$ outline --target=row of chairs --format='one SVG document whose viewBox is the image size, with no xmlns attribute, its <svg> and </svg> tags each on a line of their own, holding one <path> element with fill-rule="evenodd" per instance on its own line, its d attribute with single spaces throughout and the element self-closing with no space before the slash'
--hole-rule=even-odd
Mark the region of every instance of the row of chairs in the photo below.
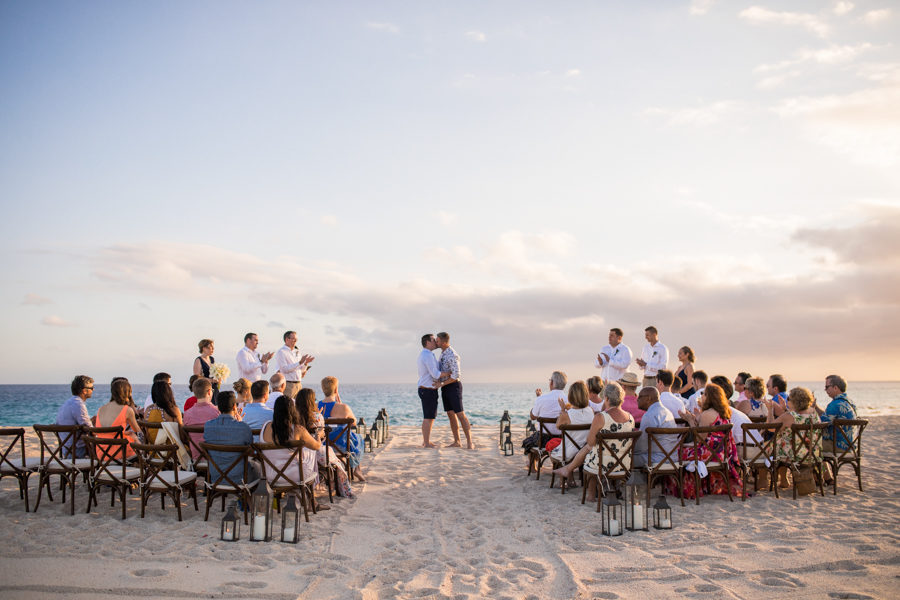
<svg viewBox="0 0 900 600">
<path fill-rule="evenodd" d="M 777 438 L 782 425 L 778 423 L 755 422 L 741 425 L 740 441 L 737 445 L 742 477 L 742 500 L 746 500 L 748 479 L 752 479 L 756 490 L 760 473 L 768 473 L 769 488 L 778 497 L 777 473 L 780 468 L 789 468 L 796 472 L 803 468 L 811 468 L 820 493 L 824 495 L 825 464 L 830 464 L 833 475 L 833 493 L 837 494 L 839 469 L 844 465 L 851 465 L 857 477 L 859 489 L 863 491 L 861 472 L 861 435 L 869 421 L 858 419 L 837 419 L 829 423 L 809 424 L 795 424 L 791 426 L 791 455 L 786 459 L 777 457 Z M 694 478 L 695 490 L 700 488 L 700 459 L 696 456 L 690 461 L 682 461 L 682 449 L 699 436 L 718 435 L 723 444 L 731 434 L 732 424 L 707 427 L 690 427 L 681 419 L 677 419 L 675 428 L 646 428 L 649 456 L 662 454 L 663 458 L 639 468 L 647 479 L 647 504 L 654 484 L 669 477 L 675 478 L 684 507 L 684 478 L 690 474 Z M 630 432 L 599 432 L 595 440 L 601 459 L 597 478 L 598 490 L 602 490 L 601 481 L 605 479 L 611 484 L 629 479 L 634 468 L 634 448 L 643 432 L 637 430 Z M 542 441 L 558 436 L 562 439 L 562 456 L 557 460 L 542 445 L 531 448 L 529 456 L 528 476 L 533 472 L 539 480 L 542 466 L 548 460 L 554 469 L 570 462 L 579 446 L 573 436 L 574 432 L 590 430 L 590 424 L 567 424 L 559 427 L 560 436 L 552 435 L 548 428 L 557 419 L 540 417 L 537 421 Z M 720 472 L 725 479 L 729 497 L 732 502 L 730 469 L 728 463 L 708 461 L 704 464 L 708 473 Z M 835 450 L 822 451 L 822 435 L 830 427 Z M 581 466 L 582 505 L 586 497 L 586 473 Z M 793 497 L 798 498 L 797 478 L 794 478 Z M 561 493 L 565 493 L 568 482 L 564 479 L 561 483 Z M 550 488 L 555 484 L 556 474 L 551 473 Z M 599 493 L 596 510 L 600 510 L 601 498 Z M 698 505 L 700 493 L 695 493 Z M 848 436 L 845 431 L 855 432 Z"/>
</svg>

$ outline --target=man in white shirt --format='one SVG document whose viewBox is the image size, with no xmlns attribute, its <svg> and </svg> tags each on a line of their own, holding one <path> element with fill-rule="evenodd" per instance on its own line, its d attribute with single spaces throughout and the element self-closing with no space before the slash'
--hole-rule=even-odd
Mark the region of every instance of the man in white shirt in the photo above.
<svg viewBox="0 0 900 600">
<path fill-rule="evenodd" d="M 535 390 L 536 396 L 535 402 L 530 414 L 530 419 L 536 419 L 539 417 L 556 419 L 559 415 L 561 411 L 559 400 L 562 399 L 564 403 L 568 400 L 564 392 L 567 382 L 567 375 L 561 371 L 554 371 L 549 379 L 550 389 L 546 394 L 539 388 Z M 545 425 L 546 429 L 552 436 L 559 436 L 561 433 L 554 422 Z M 542 447 L 548 440 L 542 440 Z"/>
<path fill-rule="evenodd" d="M 268 408 L 274 408 L 275 401 L 282 395 L 285 395 L 286 383 L 284 375 L 280 373 L 275 373 L 270 379 L 270 392 L 266 401 L 265 404 Z"/>
<path fill-rule="evenodd" d="M 645 338 L 647 342 L 643 348 L 641 358 L 637 359 L 637 363 L 644 371 L 644 375 L 642 385 L 645 387 L 655 387 L 657 374 L 658 370 L 667 368 L 668 356 L 668 348 L 658 341 L 658 331 L 656 327 L 651 325 L 645 329 Z"/>
<path fill-rule="evenodd" d="M 708 382 L 708 375 L 702 370 L 693 372 L 692 381 L 695 391 L 691 396 L 685 400 L 685 409 L 689 412 L 693 413 L 697 410 L 700 410 L 700 400 L 703 394 L 705 387 Z"/>
<path fill-rule="evenodd" d="M 423 414 L 422 431 L 424 448 L 437 448 L 430 440 L 430 434 L 437 414 L 438 396 L 438 390 L 441 386 L 440 381 L 441 373 L 438 361 L 433 352 L 437 347 L 437 340 L 433 334 L 426 334 L 421 337 L 422 350 L 417 359 L 418 381 L 418 393 L 422 406 Z"/>
<path fill-rule="evenodd" d="M 632 352 L 627 345 L 622 344 L 623 333 L 620 328 L 610 328 L 608 339 L 609 343 L 601 349 L 601 351 L 597 356 L 597 364 L 599 368 L 603 369 L 603 379 L 606 381 L 616 381 L 624 375 L 632 360 Z"/>
<path fill-rule="evenodd" d="M 249 380 L 251 383 L 262 379 L 262 375 L 266 373 L 268 368 L 268 362 L 274 354 L 269 352 L 260 356 L 256 351 L 259 343 L 258 337 L 256 333 L 247 333 L 244 337 L 244 346 L 237 353 L 236 360 L 238 367 L 239 377 Z"/>
<path fill-rule="evenodd" d="M 655 387 L 660 393 L 660 397 L 659 402 L 666 408 L 676 417 L 685 409 L 685 404 L 681 397 L 676 395 L 671 392 L 671 387 L 674 382 L 674 376 L 671 370 L 665 369 L 660 369 L 657 374 L 657 382 Z"/>
<path fill-rule="evenodd" d="M 310 367 L 310 363 L 314 360 L 313 356 L 306 354 L 301 355 L 296 345 L 298 338 L 295 331 L 287 331 L 283 337 L 285 343 L 277 352 L 275 357 L 279 372 L 284 375 L 286 382 L 284 394 L 293 400 L 302 387 L 302 379 Z"/>
</svg>

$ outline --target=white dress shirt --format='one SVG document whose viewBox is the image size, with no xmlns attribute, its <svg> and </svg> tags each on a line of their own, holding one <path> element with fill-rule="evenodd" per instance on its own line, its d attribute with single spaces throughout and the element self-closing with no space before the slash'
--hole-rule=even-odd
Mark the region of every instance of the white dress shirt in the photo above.
<svg viewBox="0 0 900 600">
<path fill-rule="evenodd" d="M 236 358 L 240 378 L 244 378 L 252 382 L 254 382 L 262 379 L 262 375 L 267 372 L 268 364 L 261 361 L 259 354 L 244 345 L 238 352 Z"/>
<path fill-rule="evenodd" d="M 606 368 L 606 375 L 604 378 L 610 381 L 616 381 L 622 377 L 627 370 L 632 360 L 632 352 L 627 345 L 621 343 L 614 347 L 609 344 L 605 345 L 601 350 L 601 354 L 606 354 L 610 359 L 605 362 L 601 356 L 601 368 Z"/>
<path fill-rule="evenodd" d="M 418 376 L 418 387 L 434 388 L 435 381 L 439 379 L 441 373 L 438 361 L 433 352 L 423 348 L 419 355 L 417 360 Z"/>
<path fill-rule="evenodd" d="M 668 348 L 659 341 L 655 345 L 645 344 L 642 351 L 642 358 L 646 363 L 644 370 L 645 376 L 650 377 L 655 377 L 659 369 L 665 369 L 668 361 Z"/>
<path fill-rule="evenodd" d="M 732 436 L 736 444 L 743 444 L 744 436 L 744 432 L 741 425 L 746 424 L 751 424 L 752 420 L 744 413 L 735 408 L 731 408 L 731 415 L 730 420 L 732 424 Z M 763 440 L 760 434 L 759 430 L 750 430 L 748 438 L 748 442 L 758 444 L 762 444 Z"/>
<path fill-rule="evenodd" d="M 275 357 L 279 372 L 283 374 L 287 382 L 301 382 L 302 379 L 307 369 L 305 365 L 301 367 L 300 360 L 302 356 L 299 350 L 296 346 L 292 349 L 284 344 L 277 352 Z"/>
<path fill-rule="evenodd" d="M 697 408 L 699 408 L 699 402 L 705 388 L 701 388 L 685 400 L 685 407 L 687 411 L 692 412 Z"/>
<path fill-rule="evenodd" d="M 531 414 L 537 417 L 552 418 L 557 419 L 561 411 L 559 403 L 560 398 L 565 402 L 567 399 L 565 393 L 561 390 L 549 390 L 536 398 Z M 556 427 L 555 423 L 549 423 L 545 425 L 547 430 L 551 435 L 560 435 L 560 430 Z"/>
<path fill-rule="evenodd" d="M 685 409 L 685 405 L 683 399 L 679 396 L 667 391 L 660 394 L 659 402 L 671 412 L 675 418 L 678 418 L 680 411 Z"/>
</svg>

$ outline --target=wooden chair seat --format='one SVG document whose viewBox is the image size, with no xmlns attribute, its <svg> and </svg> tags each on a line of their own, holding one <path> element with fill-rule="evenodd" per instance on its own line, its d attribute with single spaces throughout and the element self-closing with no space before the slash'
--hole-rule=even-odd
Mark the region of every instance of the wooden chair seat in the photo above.
<svg viewBox="0 0 900 600">
<path fill-rule="evenodd" d="M 149 487 L 154 490 L 165 489 L 176 483 L 176 477 L 178 482 L 183 484 L 192 482 L 197 479 L 197 475 L 195 472 L 185 471 L 177 471 L 177 476 L 175 471 L 167 470 L 169 471 L 160 471 L 159 476 L 164 482 L 154 481 L 149 484 Z"/>
<path fill-rule="evenodd" d="M 529 454 L 529 461 L 528 476 L 534 470 L 536 474 L 536 480 L 539 480 L 542 466 L 545 461 L 549 459 L 550 453 L 545 450 L 546 443 L 551 439 L 560 437 L 559 435 L 550 433 L 548 428 L 551 424 L 555 425 L 557 418 L 553 417 L 538 417 L 537 419 L 539 438 L 540 444 L 530 449 Z"/>
<path fill-rule="evenodd" d="M 97 479 L 104 481 L 134 481 L 140 478 L 140 469 L 136 467 L 126 467 L 123 473 L 114 472 L 110 473 L 103 472 L 96 476 Z"/>
<path fill-rule="evenodd" d="M 141 480 L 141 517 L 144 518 L 147 503 L 152 494 L 160 494 L 161 508 L 165 510 L 165 497 L 170 497 L 175 505 L 179 521 L 182 521 L 181 500 L 183 492 L 188 491 L 192 497 L 195 511 L 199 510 L 197 499 L 197 473 L 178 469 L 167 470 L 164 466 L 177 464 L 178 445 L 174 443 L 160 444 L 143 444 L 135 443 L 131 445 L 137 454 Z"/>
<path fill-rule="evenodd" d="M 126 518 L 126 508 L 125 496 L 140 479 L 140 468 L 129 467 L 119 458 L 125 456 L 129 441 L 122 438 L 110 438 L 85 435 L 83 439 L 87 447 L 91 463 L 91 477 L 89 498 L 86 512 L 90 514 L 91 506 L 98 506 L 97 495 L 100 487 L 107 487 L 111 488 L 111 506 L 114 506 L 117 494 L 122 505 L 122 520 Z"/>
<path fill-rule="evenodd" d="M 831 439 L 834 446 L 834 451 L 822 452 L 823 461 L 831 465 L 833 477 L 833 493 L 837 495 L 839 468 L 844 465 L 852 466 L 857 477 L 859 490 L 863 491 L 861 476 L 861 436 L 863 431 L 868 424 L 868 420 L 858 419 L 835 419 L 828 424 L 832 434 Z M 847 449 L 841 449 L 837 447 L 838 442 L 847 445 Z M 845 428 L 849 428 L 851 433 L 848 437 Z"/>
</svg>

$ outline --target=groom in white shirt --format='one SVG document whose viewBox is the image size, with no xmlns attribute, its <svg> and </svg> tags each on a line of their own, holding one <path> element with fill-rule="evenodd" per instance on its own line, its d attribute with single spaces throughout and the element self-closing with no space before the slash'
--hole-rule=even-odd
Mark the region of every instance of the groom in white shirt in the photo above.
<svg viewBox="0 0 900 600">
<path fill-rule="evenodd" d="M 645 330 L 645 338 L 647 341 L 642 351 L 642 356 L 636 362 L 644 371 L 642 387 L 655 387 L 657 380 L 657 374 L 658 370 L 667 368 L 668 356 L 668 348 L 659 341 L 657 327 L 650 325 Z"/>
<path fill-rule="evenodd" d="M 609 343 L 603 347 L 597 357 L 598 367 L 605 370 L 604 381 L 616 381 L 622 377 L 626 371 L 632 360 L 632 352 L 627 345 L 622 344 L 623 332 L 620 328 L 610 328 L 608 339 Z"/>
</svg>

